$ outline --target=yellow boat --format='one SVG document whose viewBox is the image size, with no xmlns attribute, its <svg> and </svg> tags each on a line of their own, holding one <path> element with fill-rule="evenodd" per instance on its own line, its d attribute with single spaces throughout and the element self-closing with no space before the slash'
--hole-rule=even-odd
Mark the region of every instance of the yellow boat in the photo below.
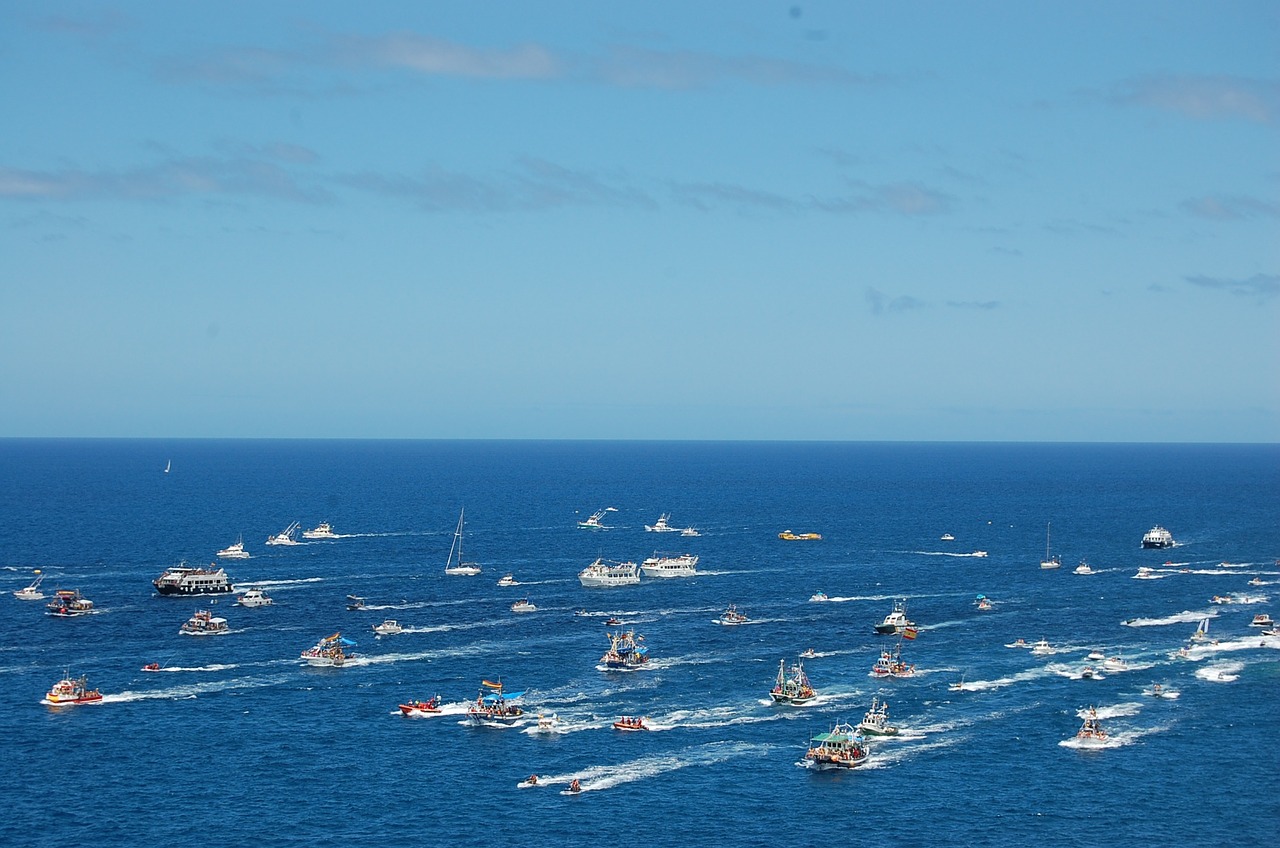
<svg viewBox="0 0 1280 848">
<path fill-rule="evenodd" d="M 779 539 L 791 541 L 794 540 L 819 540 L 822 538 L 821 534 L 815 533 L 803 533 L 797 534 L 790 530 L 784 530 L 777 535 Z"/>
</svg>

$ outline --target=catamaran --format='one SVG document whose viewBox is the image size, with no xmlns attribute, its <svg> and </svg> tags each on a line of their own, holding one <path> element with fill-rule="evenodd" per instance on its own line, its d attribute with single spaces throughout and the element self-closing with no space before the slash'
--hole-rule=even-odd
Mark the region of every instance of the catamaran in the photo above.
<svg viewBox="0 0 1280 848">
<path fill-rule="evenodd" d="M 465 509 L 463 509 L 460 514 L 452 545 L 446 562 L 445 573 L 450 575 L 473 576 L 481 572 L 480 566 L 476 563 L 463 561 L 463 533 Z M 454 558 L 455 549 L 457 553 L 456 562 Z"/>
<path fill-rule="evenodd" d="M 796 706 L 805 704 L 813 700 L 818 695 L 810 683 L 801 663 L 797 661 L 791 668 L 791 674 L 787 674 L 785 666 L 785 660 L 780 660 L 779 667 L 775 683 L 770 692 L 770 696 L 775 703 L 792 705 Z"/>
</svg>

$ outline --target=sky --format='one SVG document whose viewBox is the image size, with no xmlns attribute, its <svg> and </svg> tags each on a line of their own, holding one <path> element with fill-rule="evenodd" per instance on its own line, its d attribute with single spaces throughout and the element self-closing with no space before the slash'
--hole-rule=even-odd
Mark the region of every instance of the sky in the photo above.
<svg viewBox="0 0 1280 848">
<path fill-rule="evenodd" d="M 1280 442 L 1280 6 L 1273 2 L 548 2 L 0 3 L 0 437 L 153 437 Z"/>
</svg>

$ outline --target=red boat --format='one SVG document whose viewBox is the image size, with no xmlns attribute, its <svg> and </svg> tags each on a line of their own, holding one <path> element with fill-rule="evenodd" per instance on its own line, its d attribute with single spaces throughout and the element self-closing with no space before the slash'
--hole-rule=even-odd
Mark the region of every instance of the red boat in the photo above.
<svg viewBox="0 0 1280 848">
<path fill-rule="evenodd" d="M 104 698 L 98 689 L 88 689 L 86 677 L 73 678 L 68 674 L 65 678 L 56 683 L 47 694 L 44 703 L 54 706 L 92 704 L 101 702 Z"/>
<path fill-rule="evenodd" d="M 439 695 L 436 695 L 427 701 L 414 700 L 404 704 L 400 704 L 399 708 L 404 716 L 409 716 L 431 714 L 437 714 L 441 712 Z"/>
<path fill-rule="evenodd" d="M 156 672 L 160 671 L 160 667 L 159 663 L 152 662 L 147 664 L 143 666 L 141 670 L 145 672 Z"/>
<path fill-rule="evenodd" d="M 613 728 L 617 730 L 626 731 L 645 731 L 651 729 L 644 718 L 638 717 L 623 716 L 613 723 Z"/>
</svg>

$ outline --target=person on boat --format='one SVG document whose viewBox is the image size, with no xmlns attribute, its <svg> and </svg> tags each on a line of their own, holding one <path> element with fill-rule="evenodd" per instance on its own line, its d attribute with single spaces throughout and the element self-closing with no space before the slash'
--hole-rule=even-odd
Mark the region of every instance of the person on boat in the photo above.
<svg viewBox="0 0 1280 848">
<path fill-rule="evenodd" d="M 532 786 L 538 784 L 538 777 L 535 773 L 528 778 L 527 783 Z"/>
<path fill-rule="evenodd" d="M 581 787 L 578 779 L 574 778 L 571 782 L 569 786 L 569 791 L 575 793 L 581 791 Z"/>
</svg>

